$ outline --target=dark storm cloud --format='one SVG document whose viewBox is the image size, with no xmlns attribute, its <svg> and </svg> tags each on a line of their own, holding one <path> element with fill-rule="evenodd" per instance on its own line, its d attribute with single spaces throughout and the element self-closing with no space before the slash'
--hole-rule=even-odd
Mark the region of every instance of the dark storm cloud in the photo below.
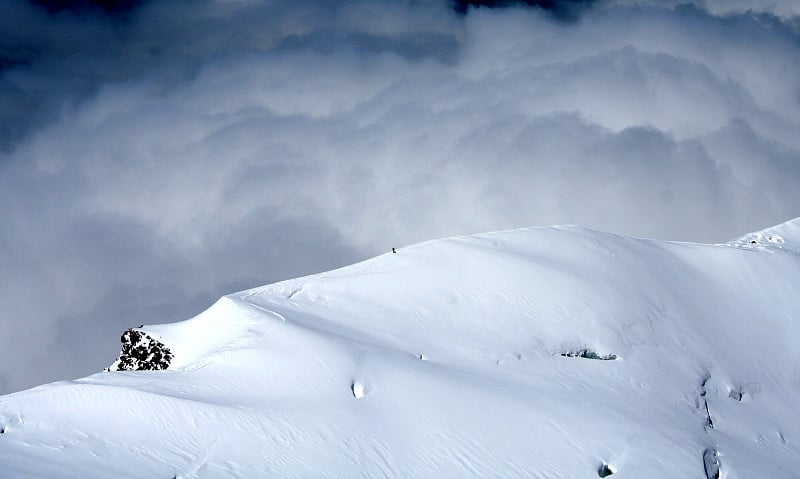
<svg viewBox="0 0 800 479">
<path fill-rule="evenodd" d="M 115 15 L 125 14 L 144 3 L 144 0 L 28 0 L 31 4 L 43 8 L 50 13 L 70 12 Z"/>
<path fill-rule="evenodd" d="M 451 4 L 455 11 L 462 14 L 466 14 L 472 8 L 494 8 L 529 7 L 538 8 L 553 15 L 556 19 L 573 21 L 579 17 L 581 13 L 589 9 L 598 0 L 452 0 Z"/>
<path fill-rule="evenodd" d="M 307 47 L 330 51 L 334 48 L 350 48 L 359 53 L 393 52 L 415 60 L 430 56 L 443 60 L 453 60 L 456 42 L 441 16 L 447 13 L 445 6 L 436 4 L 411 6 L 393 2 L 359 3 L 337 1 L 255 2 L 250 1 L 180 0 L 154 2 L 56 1 L 29 2 L 22 0 L 0 2 L 0 148 L 6 150 L 38 126 L 53 120 L 63 109 L 96 94 L 103 85 L 137 81 L 143 78 L 159 78 L 164 88 L 190 79 L 203 64 L 230 56 L 262 53 L 278 49 L 297 51 Z"/>
<path fill-rule="evenodd" d="M 628 234 L 680 240 L 719 241 L 800 215 L 800 39 L 793 3 L 714 3 L 660 7 L 646 2 L 583 2 L 570 21 L 541 6 L 471 9 L 459 15 L 447 1 L 256 2 L 247 0 L 165 1 L 138 3 L 121 13 L 92 8 L 47 9 L 21 1 L 1 4 L 0 139 L 0 249 L 0 366 L 5 391 L 100 370 L 115 357 L 120 332 L 132 325 L 182 320 L 204 309 L 221 294 L 343 265 L 401 245 L 442 236 L 535 225 L 577 223 Z"/>
</svg>

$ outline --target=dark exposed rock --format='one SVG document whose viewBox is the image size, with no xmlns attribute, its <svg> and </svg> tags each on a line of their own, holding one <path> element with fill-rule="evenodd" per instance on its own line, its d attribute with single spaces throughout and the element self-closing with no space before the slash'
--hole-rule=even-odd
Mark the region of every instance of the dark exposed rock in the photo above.
<svg viewBox="0 0 800 479">
<path fill-rule="evenodd" d="M 581 348 L 583 349 L 572 350 L 559 353 L 560 356 L 569 357 L 576 357 L 588 359 L 601 360 L 615 360 L 618 358 L 617 355 L 613 354 L 602 355 L 590 349 L 586 348 Z"/>
<path fill-rule="evenodd" d="M 744 395 L 744 391 L 740 386 L 739 388 L 731 389 L 729 393 L 729 398 L 733 399 L 740 402 L 742 401 Z"/>
<path fill-rule="evenodd" d="M 703 377 L 700 389 L 700 397 L 703 407 L 705 411 L 705 421 L 704 426 L 710 429 L 714 429 L 714 423 L 710 411 L 707 398 L 706 396 L 707 394 L 706 386 L 711 377 L 707 373 L 707 375 Z"/>
<path fill-rule="evenodd" d="M 614 474 L 614 472 L 609 465 L 605 464 L 602 464 L 600 468 L 598 470 L 598 476 L 602 478 L 604 478 L 610 476 Z"/>
<path fill-rule="evenodd" d="M 703 460 L 706 477 L 708 479 L 720 479 L 721 464 L 719 460 L 719 454 L 716 448 L 708 448 L 703 453 Z"/>
<path fill-rule="evenodd" d="M 121 335 L 122 349 L 119 358 L 110 366 L 105 370 L 109 371 L 130 370 L 161 370 L 168 369 L 169 365 L 173 358 L 173 354 L 167 346 L 143 332 L 132 329 L 128 329 Z"/>
</svg>

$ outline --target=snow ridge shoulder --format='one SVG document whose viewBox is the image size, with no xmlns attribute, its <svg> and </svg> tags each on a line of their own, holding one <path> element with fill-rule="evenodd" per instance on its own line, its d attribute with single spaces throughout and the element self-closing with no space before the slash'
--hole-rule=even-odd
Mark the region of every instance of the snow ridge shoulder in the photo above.
<svg viewBox="0 0 800 479">
<path fill-rule="evenodd" d="M 727 244 L 733 246 L 747 248 L 756 248 L 761 249 L 768 248 L 785 250 L 800 254 L 800 217 L 798 217 L 777 225 L 753 232 L 747 234 L 741 237 L 728 242 Z"/>
</svg>

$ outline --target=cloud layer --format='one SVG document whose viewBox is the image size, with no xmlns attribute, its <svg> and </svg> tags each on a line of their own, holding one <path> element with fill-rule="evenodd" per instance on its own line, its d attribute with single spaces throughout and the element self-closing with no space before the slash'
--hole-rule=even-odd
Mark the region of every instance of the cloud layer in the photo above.
<svg viewBox="0 0 800 479">
<path fill-rule="evenodd" d="M 800 214 L 800 30 L 794 2 L 658 6 L 643 2 L 586 2 L 571 19 L 541 8 L 476 8 L 460 14 L 448 2 L 267 2 L 210 0 L 205 2 L 141 2 L 122 14 L 80 9 L 54 12 L 18 1 L 0 5 L 7 42 L 0 45 L 0 223 L 0 326 L 0 393 L 100 370 L 117 354 L 117 336 L 127 327 L 189 318 L 224 293 L 347 264 L 398 246 L 437 237 L 535 225 L 574 223 L 645 237 L 718 242 Z"/>
</svg>

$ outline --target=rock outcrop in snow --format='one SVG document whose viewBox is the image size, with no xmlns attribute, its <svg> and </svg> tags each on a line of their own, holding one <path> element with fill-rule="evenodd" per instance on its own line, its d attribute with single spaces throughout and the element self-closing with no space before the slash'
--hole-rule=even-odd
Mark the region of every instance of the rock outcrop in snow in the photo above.
<svg viewBox="0 0 800 479">
<path fill-rule="evenodd" d="M 161 342 L 153 338 L 145 332 L 134 329 L 128 329 L 121 335 L 122 348 L 119 358 L 112 363 L 105 371 L 138 370 L 163 370 L 168 368 L 173 358 L 173 355 L 169 348 Z"/>
</svg>

